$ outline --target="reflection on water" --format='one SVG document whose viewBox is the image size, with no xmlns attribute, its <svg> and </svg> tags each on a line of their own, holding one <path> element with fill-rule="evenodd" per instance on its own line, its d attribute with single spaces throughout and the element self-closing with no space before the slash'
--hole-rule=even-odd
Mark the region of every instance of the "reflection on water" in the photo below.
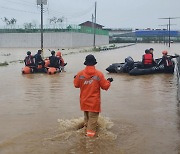
<svg viewBox="0 0 180 154">
<path fill-rule="evenodd" d="M 164 74 L 159 74 L 139 76 L 130 76 L 126 74 L 110 74 L 105 71 L 106 67 L 115 62 L 123 62 L 127 56 L 131 56 L 136 60 L 140 60 L 145 49 L 152 47 L 155 49 L 154 54 L 155 58 L 161 57 L 161 53 L 166 47 L 159 44 L 139 44 L 131 47 L 97 53 L 93 53 L 98 61 L 97 68 L 105 74 L 106 78 L 113 77 L 114 81 L 109 91 L 102 91 L 102 112 L 99 121 L 99 138 L 90 139 L 84 136 L 84 130 L 81 126 L 83 119 L 82 117 L 83 113 L 80 109 L 79 104 L 79 89 L 73 88 L 73 77 L 80 69 L 84 68 L 83 62 L 87 53 L 72 54 L 63 57 L 68 63 L 65 72 L 53 75 L 39 74 L 21 75 L 21 69 L 24 65 L 20 63 L 11 63 L 9 66 L 0 68 L 1 93 L 0 94 L 0 153 L 48 153 L 76 153 L 80 154 L 89 153 L 111 153 L 116 154 L 133 153 L 137 154 L 142 153 L 152 154 L 153 153 L 178 153 L 180 149 L 180 137 L 179 130 L 180 118 L 178 114 L 178 110 L 176 96 L 177 96 L 176 75 Z M 0 52 L 11 53 L 6 60 L 19 59 L 23 59 L 25 54 L 21 49 L 4 49 Z M 174 43 L 169 51 L 170 54 L 177 53 L 180 45 Z M 6 56 L 0 56 L 0 60 L 4 60 Z"/>
</svg>

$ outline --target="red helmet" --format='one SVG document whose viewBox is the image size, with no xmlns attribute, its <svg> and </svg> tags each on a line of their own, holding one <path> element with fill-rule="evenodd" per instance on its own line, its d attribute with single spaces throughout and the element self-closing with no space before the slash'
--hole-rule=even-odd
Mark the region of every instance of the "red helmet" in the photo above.
<svg viewBox="0 0 180 154">
<path fill-rule="evenodd" d="M 169 51 L 166 50 L 162 51 L 162 53 L 163 55 L 167 55 L 169 53 L 167 52 Z"/>
<path fill-rule="evenodd" d="M 61 52 L 59 50 L 56 54 L 56 56 L 62 57 L 61 56 Z"/>
</svg>

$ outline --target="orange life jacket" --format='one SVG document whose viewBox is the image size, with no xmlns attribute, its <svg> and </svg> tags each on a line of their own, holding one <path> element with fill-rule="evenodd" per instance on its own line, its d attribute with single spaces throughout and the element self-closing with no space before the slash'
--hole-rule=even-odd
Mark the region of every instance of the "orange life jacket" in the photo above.
<svg viewBox="0 0 180 154">
<path fill-rule="evenodd" d="M 153 58 L 152 54 L 148 53 L 150 54 L 144 54 L 143 56 L 144 60 L 144 64 L 152 64 L 153 62 Z"/>
<path fill-rule="evenodd" d="M 74 79 L 74 85 L 76 88 L 80 88 L 80 103 L 81 109 L 82 111 L 99 112 L 101 111 L 101 107 L 100 92 L 100 88 L 104 90 L 108 90 L 110 86 L 110 81 L 106 80 L 103 74 L 99 71 L 95 69 L 95 66 L 86 66 L 86 68 L 78 73 L 76 77 Z"/>
</svg>

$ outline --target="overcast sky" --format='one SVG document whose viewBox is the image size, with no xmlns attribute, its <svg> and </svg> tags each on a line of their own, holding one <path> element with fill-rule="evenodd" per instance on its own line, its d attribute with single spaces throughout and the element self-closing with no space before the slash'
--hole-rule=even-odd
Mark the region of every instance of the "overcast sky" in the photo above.
<svg viewBox="0 0 180 154">
<path fill-rule="evenodd" d="M 102 25 L 108 28 L 148 28 L 146 27 L 153 28 L 166 28 L 166 26 L 158 26 L 168 24 L 168 20 L 163 20 L 158 18 L 169 17 L 180 17 L 180 0 L 97 0 L 97 23 Z M 55 17 L 59 18 L 60 17 L 64 17 L 65 19 L 64 23 L 73 24 L 79 24 L 88 20 L 92 20 L 92 15 L 94 12 L 94 6 L 95 0 L 48 0 L 48 5 L 44 6 L 45 13 L 44 14 L 44 24 L 48 24 L 48 19 Z M 32 23 L 40 24 L 40 7 L 35 4 L 37 4 L 36 0 L 0 0 L 0 18 L 6 17 L 9 19 L 13 18 L 17 19 L 17 25 L 23 25 L 23 23 L 34 22 Z M 180 30 L 180 18 L 171 20 L 171 23 L 177 25 L 172 25 L 171 28 Z M 1 19 L 0 26 L 6 25 Z"/>
</svg>

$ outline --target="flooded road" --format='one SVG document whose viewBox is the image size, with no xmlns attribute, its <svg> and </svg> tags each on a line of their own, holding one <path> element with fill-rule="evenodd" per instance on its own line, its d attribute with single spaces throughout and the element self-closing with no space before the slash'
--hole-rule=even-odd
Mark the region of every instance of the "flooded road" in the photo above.
<svg viewBox="0 0 180 154">
<path fill-rule="evenodd" d="M 180 117 L 177 99 L 177 83 L 176 74 L 172 75 L 168 74 L 159 74 L 139 76 L 130 76 L 126 74 L 109 74 L 104 70 L 112 63 L 119 62 L 123 62 L 127 56 L 132 56 L 135 61 L 140 60 L 145 49 L 152 47 L 155 49 L 154 54 L 154 58 L 161 58 L 161 51 L 169 48 L 161 44 L 139 44 L 125 48 L 122 48 L 110 51 L 94 52 L 97 62 L 96 68 L 102 71 L 106 78 L 113 77 L 114 81 L 108 91 L 102 91 L 102 111 L 99 121 L 99 137 L 94 139 L 85 138 L 83 129 L 79 129 L 83 120 L 83 113 L 80 109 L 79 104 L 79 89 L 73 88 L 73 77 L 77 72 L 85 67 L 83 64 L 85 57 L 88 53 L 83 53 L 69 54 L 63 57 L 67 63 L 66 72 L 54 75 L 40 74 L 21 75 L 21 69 L 25 64 L 11 61 L 22 60 L 26 53 L 26 49 L 0 49 L 0 63 L 5 61 L 12 62 L 8 66 L 0 67 L 0 86 L 1 90 L 0 95 L 0 153 L 5 154 L 12 154 L 16 153 L 21 154 L 28 154 L 32 153 L 37 154 L 49 154 L 53 153 L 64 154 L 83 154 L 88 153 L 101 154 L 145 154 L 176 154 L 180 153 Z M 180 53 L 180 44 L 172 44 L 169 54 Z M 3 55 L 10 53 L 9 57 Z M 49 51 L 44 54 L 49 56 Z M 65 49 L 62 53 L 66 53 Z M 30 51 L 35 54 L 33 50 Z"/>
</svg>

